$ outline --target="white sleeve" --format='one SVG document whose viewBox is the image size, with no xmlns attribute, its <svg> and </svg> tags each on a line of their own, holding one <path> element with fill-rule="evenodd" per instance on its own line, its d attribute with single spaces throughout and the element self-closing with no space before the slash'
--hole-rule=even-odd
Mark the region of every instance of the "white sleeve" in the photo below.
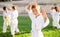
<svg viewBox="0 0 60 37">
<path fill-rule="evenodd" d="M 16 10 L 14 14 L 14 18 L 17 18 L 18 16 L 18 11 Z"/>
<path fill-rule="evenodd" d="M 3 11 L 3 19 L 4 21 L 6 16 Z"/>
<path fill-rule="evenodd" d="M 47 18 L 46 22 L 42 25 L 42 29 L 49 25 L 49 19 Z"/>
<path fill-rule="evenodd" d="M 18 11 L 16 11 L 16 17 L 18 17 Z"/>
<path fill-rule="evenodd" d="M 6 16 L 4 12 L 3 13 L 3 17 L 5 17 Z"/>
<path fill-rule="evenodd" d="M 3 20 L 4 18 L 4 12 L 3 14 Z"/>
</svg>

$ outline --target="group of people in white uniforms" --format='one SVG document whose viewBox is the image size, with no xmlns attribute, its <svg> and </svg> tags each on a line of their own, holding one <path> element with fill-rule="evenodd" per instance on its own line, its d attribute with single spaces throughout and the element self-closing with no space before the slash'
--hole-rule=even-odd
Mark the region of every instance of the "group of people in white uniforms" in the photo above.
<svg viewBox="0 0 60 37">
<path fill-rule="evenodd" d="M 44 37 L 41 30 L 46 27 L 49 23 L 49 20 L 46 14 L 46 12 L 44 8 L 40 8 L 36 2 L 35 2 L 28 4 L 28 6 L 26 8 L 27 11 L 30 18 L 32 22 L 31 25 L 32 23 L 31 29 L 32 27 L 31 33 L 31 37 Z M 38 9 L 38 7 L 39 7 L 39 8 Z"/>
<path fill-rule="evenodd" d="M 49 18 L 47 16 L 45 9 L 40 7 L 36 2 L 35 2 L 28 4 L 26 8 L 26 12 L 27 11 L 30 18 L 32 22 L 31 25 L 32 23 L 31 28 L 32 28 L 31 31 L 31 37 L 44 37 L 44 36 L 41 30 L 47 26 L 48 26 L 49 22 Z M 8 25 L 9 27 L 10 25 L 11 31 L 11 33 L 12 37 L 16 37 L 14 36 L 15 34 L 15 32 L 19 32 L 18 25 L 18 18 L 17 20 L 18 16 L 18 12 L 15 7 L 16 6 L 12 6 L 10 11 L 9 9 L 8 11 L 8 8 L 7 7 L 3 7 L 3 11 L 4 9 L 3 14 L 4 23 L 3 28 L 3 33 L 5 33 Z M 60 28 L 59 21 L 59 12 L 57 7 L 53 7 L 55 8 L 52 8 L 51 13 L 53 20 L 53 26 L 59 28 Z"/>
<path fill-rule="evenodd" d="M 60 15 L 59 17 L 60 13 L 59 8 L 57 7 L 52 7 L 51 9 L 51 13 L 50 14 L 52 15 L 53 23 L 53 28 L 58 27 L 56 28 L 60 29 L 59 21 L 60 19 Z"/>
<path fill-rule="evenodd" d="M 12 37 L 16 37 L 14 36 L 16 31 L 18 33 L 19 33 L 18 24 L 18 18 L 17 20 L 18 16 L 18 12 L 15 7 L 16 6 L 12 6 L 10 11 L 9 9 L 8 11 L 8 9 L 5 5 L 3 8 L 3 16 L 4 22 L 3 29 L 3 33 L 5 33 L 8 26 L 10 26 L 11 30 L 11 33 Z"/>
</svg>

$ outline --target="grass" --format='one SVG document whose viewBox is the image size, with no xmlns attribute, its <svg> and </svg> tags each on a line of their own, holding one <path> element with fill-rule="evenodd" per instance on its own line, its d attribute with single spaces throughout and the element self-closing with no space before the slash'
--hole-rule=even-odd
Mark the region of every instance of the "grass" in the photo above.
<svg viewBox="0 0 60 37">
<path fill-rule="evenodd" d="M 31 21 L 29 17 L 23 16 L 19 16 L 18 19 L 19 21 L 18 26 L 21 33 L 18 35 L 14 35 L 17 37 L 30 37 L 31 33 L 30 34 L 31 28 Z M 47 27 L 42 30 L 43 33 L 45 37 L 60 37 L 60 30 L 56 29 L 58 28 L 54 29 L 52 27 L 52 20 L 53 19 L 49 18 L 50 19 L 50 23 Z M 0 16 L 0 37 L 11 37 L 10 28 L 8 27 L 7 31 L 4 35 L 2 32 L 3 24 L 3 18 L 4 17 Z"/>
</svg>

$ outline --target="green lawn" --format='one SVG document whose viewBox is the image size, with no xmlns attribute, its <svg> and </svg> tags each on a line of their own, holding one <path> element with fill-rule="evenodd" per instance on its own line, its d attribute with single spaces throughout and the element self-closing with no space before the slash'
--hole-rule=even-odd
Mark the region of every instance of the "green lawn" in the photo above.
<svg viewBox="0 0 60 37">
<path fill-rule="evenodd" d="M 16 37 L 30 37 L 31 33 L 30 34 L 31 26 L 31 19 L 30 21 L 29 17 L 20 16 L 19 18 L 18 16 L 19 22 L 19 26 L 18 26 L 21 33 L 18 35 L 16 33 Z M 42 30 L 43 33 L 45 37 L 60 37 L 60 30 L 56 29 L 58 28 L 54 29 L 52 27 L 52 19 L 50 17 L 50 23 L 47 27 Z M 11 37 L 10 33 L 11 35 L 10 30 L 9 26 L 7 30 L 8 31 L 4 34 L 2 33 L 3 23 L 3 18 L 4 17 L 0 16 L 0 37 Z"/>
</svg>

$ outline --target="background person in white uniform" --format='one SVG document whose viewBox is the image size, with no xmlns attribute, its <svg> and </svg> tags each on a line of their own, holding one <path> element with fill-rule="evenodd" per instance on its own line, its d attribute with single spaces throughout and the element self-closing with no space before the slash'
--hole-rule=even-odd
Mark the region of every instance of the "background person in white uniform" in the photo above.
<svg viewBox="0 0 60 37">
<path fill-rule="evenodd" d="M 15 37 L 14 33 L 15 35 L 15 32 L 19 33 L 18 24 L 18 11 L 17 11 L 15 6 L 12 6 L 11 18 L 11 31 L 12 37 Z"/>
<path fill-rule="evenodd" d="M 10 19 L 11 19 L 10 13 L 5 5 L 3 8 L 3 18 L 4 22 L 3 25 L 4 23 L 3 28 L 3 33 L 5 33 L 7 28 L 11 23 Z"/>
<path fill-rule="evenodd" d="M 57 22 L 57 28 L 60 29 L 59 19 L 60 17 L 59 18 L 60 12 L 60 8 L 59 7 L 55 7 L 55 9 L 57 13 L 56 14 L 58 13 L 57 17 L 58 15 L 57 19 L 58 17 Z"/>
<path fill-rule="evenodd" d="M 58 27 L 56 28 L 60 28 L 59 23 L 59 12 L 58 7 L 52 7 L 51 12 L 51 13 L 53 20 L 53 28 Z"/>
</svg>

